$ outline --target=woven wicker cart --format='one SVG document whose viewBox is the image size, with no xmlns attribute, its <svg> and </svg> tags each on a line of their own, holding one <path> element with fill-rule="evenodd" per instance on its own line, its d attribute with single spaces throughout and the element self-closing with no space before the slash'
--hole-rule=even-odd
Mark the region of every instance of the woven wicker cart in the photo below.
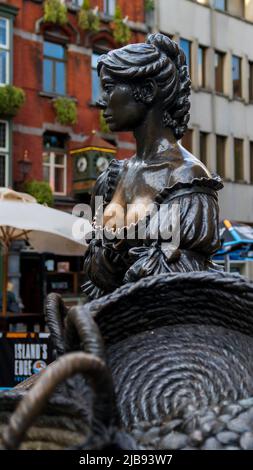
<svg viewBox="0 0 253 470">
<path fill-rule="evenodd" d="M 105 448 L 112 446 L 125 449 L 253 449 L 253 285 L 239 275 L 201 273 L 166 274 L 144 279 L 134 284 L 127 284 L 111 294 L 67 313 L 58 296 L 50 296 L 48 306 L 48 321 L 57 354 L 59 358 L 36 382 L 30 390 L 30 383 L 0 396 L 0 414 L 3 448 L 16 448 L 23 439 L 23 448 L 84 448 Z M 9 422 L 10 413 L 21 396 L 25 396 Z M 62 435 L 60 443 L 45 430 L 54 429 L 56 435 Z M 47 438 L 37 439 L 42 428 Z M 35 427 L 38 436 L 32 438 Z"/>
</svg>

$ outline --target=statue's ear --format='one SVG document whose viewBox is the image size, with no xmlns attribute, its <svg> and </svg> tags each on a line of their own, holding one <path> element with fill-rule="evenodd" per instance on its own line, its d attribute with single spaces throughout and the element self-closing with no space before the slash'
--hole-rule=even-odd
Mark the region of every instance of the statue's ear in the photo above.
<svg viewBox="0 0 253 470">
<path fill-rule="evenodd" d="M 157 85 L 154 79 L 146 79 L 143 83 L 143 84 L 137 86 L 137 89 L 135 93 L 137 99 L 138 96 L 138 101 L 142 101 L 145 104 L 151 104 L 154 100 L 157 94 Z"/>
</svg>

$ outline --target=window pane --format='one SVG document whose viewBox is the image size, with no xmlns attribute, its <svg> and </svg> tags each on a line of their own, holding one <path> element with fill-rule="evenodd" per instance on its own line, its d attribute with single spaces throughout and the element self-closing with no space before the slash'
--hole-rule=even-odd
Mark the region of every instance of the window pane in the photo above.
<svg viewBox="0 0 253 470">
<path fill-rule="evenodd" d="M 200 87 L 205 87 L 205 59 L 206 53 L 205 48 L 200 46 L 198 49 L 198 83 Z"/>
<path fill-rule="evenodd" d="M 98 60 L 100 56 L 100 54 L 93 52 L 92 57 L 92 67 L 93 69 L 97 69 L 97 66 Z"/>
<path fill-rule="evenodd" d="M 253 101 L 253 62 L 250 62 L 249 65 L 249 97 L 250 101 Z"/>
<path fill-rule="evenodd" d="M 53 92 L 53 62 L 50 60 L 44 59 L 43 72 L 43 87 L 44 91 Z"/>
<path fill-rule="evenodd" d="M 183 50 L 185 54 L 186 58 L 186 62 L 188 66 L 189 72 L 190 74 L 191 70 L 191 42 L 185 39 L 180 39 L 180 46 Z"/>
<path fill-rule="evenodd" d="M 232 73 L 233 85 L 233 89 L 234 97 L 241 97 L 241 60 L 239 57 L 235 56 L 233 56 L 232 59 Z"/>
<path fill-rule="evenodd" d="M 228 1 L 227 8 L 230 14 L 243 17 L 244 16 L 245 4 L 245 0 L 236 0 L 230 1 L 232 0 Z M 246 0 L 247 3 L 249 3 L 252 1 L 250 0 Z"/>
<path fill-rule="evenodd" d="M 51 187 L 53 192 L 60 193 L 64 193 L 65 191 L 64 182 L 65 184 L 66 168 L 65 164 L 66 160 L 65 155 L 52 152 L 44 152 L 43 155 L 43 179 L 49 183 Z M 56 166 L 60 164 L 62 166 Z"/>
<path fill-rule="evenodd" d="M 43 153 L 43 164 L 48 163 L 49 165 L 50 161 L 50 153 Z"/>
<path fill-rule="evenodd" d="M 200 133 L 200 159 L 205 166 L 207 166 L 207 133 L 201 132 Z"/>
<path fill-rule="evenodd" d="M 101 55 L 95 52 L 92 55 L 92 102 L 94 103 L 99 99 L 101 91 L 101 86 L 99 77 L 97 73 L 97 63 L 100 56 Z"/>
<path fill-rule="evenodd" d="M 217 136 L 216 141 L 216 170 L 218 175 L 224 178 L 225 176 L 225 165 L 226 145 L 226 138 L 222 136 Z"/>
<path fill-rule="evenodd" d="M 47 56 L 58 59 L 64 59 L 65 55 L 65 50 L 63 46 L 59 44 L 48 42 L 45 41 L 44 44 L 44 56 Z"/>
<path fill-rule="evenodd" d="M 56 154 L 55 157 L 55 164 L 58 165 L 64 165 L 64 162 L 65 156 L 61 154 Z"/>
<path fill-rule="evenodd" d="M 64 168 L 59 168 L 55 167 L 55 185 L 54 191 L 58 193 L 64 193 Z"/>
<path fill-rule="evenodd" d="M 3 18 L 0 18 L 0 45 L 5 46 L 7 46 L 7 19 Z"/>
<path fill-rule="evenodd" d="M 53 148 L 60 148 L 65 149 L 66 142 L 66 138 L 65 134 L 57 134 L 49 132 L 46 132 L 43 137 L 43 144 L 44 148 L 48 149 Z"/>
<path fill-rule="evenodd" d="M 53 90 L 57 93 L 61 94 L 65 94 L 65 63 L 55 62 L 55 90 Z"/>
<path fill-rule="evenodd" d="M 0 148 L 2 149 L 6 149 L 7 145 L 6 138 L 6 124 L 2 122 L 0 122 Z"/>
<path fill-rule="evenodd" d="M 239 139 L 234 139 L 234 165 L 235 181 L 243 181 L 244 179 L 244 171 L 243 152 L 243 140 Z"/>
<path fill-rule="evenodd" d="M 8 52 L 6 51 L 0 50 L 0 83 L 2 84 L 6 84 L 7 82 L 7 58 Z"/>
<path fill-rule="evenodd" d="M 190 152 L 192 152 L 192 130 L 190 129 L 189 128 L 181 140 L 181 142 L 182 146 Z"/>
<path fill-rule="evenodd" d="M 253 185 L 253 142 L 250 142 L 250 181 Z"/>
<path fill-rule="evenodd" d="M 3 186 L 3 188 L 6 184 L 5 177 L 5 164 L 6 156 L 4 155 L 0 155 L 0 186 Z"/>
<path fill-rule="evenodd" d="M 214 7 L 217 9 L 225 11 L 226 9 L 226 0 L 214 0 Z"/>
<path fill-rule="evenodd" d="M 104 13 L 111 16 L 114 16 L 115 12 L 115 6 L 116 0 L 104 0 Z"/>
<path fill-rule="evenodd" d="M 224 80 L 223 76 L 224 70 L 224 54 L 217 52 L 215 52 L 215 90 L 221 93 L 225 92 L 224 91 Z"/>
<path fill-rule="evenodd" d="M 99 99 L 100 95 L 100 91 L 101 87 L 100 84 L 100 80 L 98 76 L 96 71 L 92 70 L 92 102 L 94 102 L 94 103 Z"/>
</svg>

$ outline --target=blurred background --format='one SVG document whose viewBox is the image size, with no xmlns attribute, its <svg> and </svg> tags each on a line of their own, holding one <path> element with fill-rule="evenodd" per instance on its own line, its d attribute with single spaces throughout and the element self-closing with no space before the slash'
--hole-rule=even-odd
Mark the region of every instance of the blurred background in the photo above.
<svg viewBox="0 0 253 470">
<path fill-rule="evenodd" d="M 98 175 L 105 170 L 112 158 L 130 158 L 135 152 L 134 140 L 129 133 L 114 134 L 110 132 L 100 112 L 95 105 L 100 89 L 96 68 L 98 57 L 103 53 L 131 42 L 144 42 L 148 33 L 159 31 L 178 41 L 185 52 L 192 82 L 192 104 L 189 130 L 181 142 L 185 147 L 204 162 L 211 172 L 217 173 L 224 179 L 225 187 L 220 193 L 220 218 L 223 249 L 215 258 L 218 262 L 253 279 L 253 34 L 253 0 L 66 0 L 0 0 L 0 186 L 26 192 L 34 196 L 38 202 L 69 213 L 77 203 L 89 203 L 92 188 Z M 8 331 L 45 331 L 43 304 L 46 294 L 52 291 L 60 293 L 69 306 L 83 301 L 80 289 L 86 275 L 82 272 L 82 256 L 58 256 L 53 253 L 40 254 L 23 241 L 15 241 L 10 248 L 8 275 L 10 304 L 8 308 L 26 314 L 26 321 L 13 311 L 8 323 Z M 2 257 L 0 257 L 0 286 L 2 282 Z M 13 295 L 18 306 L 14 306 Z"/>
</svg>

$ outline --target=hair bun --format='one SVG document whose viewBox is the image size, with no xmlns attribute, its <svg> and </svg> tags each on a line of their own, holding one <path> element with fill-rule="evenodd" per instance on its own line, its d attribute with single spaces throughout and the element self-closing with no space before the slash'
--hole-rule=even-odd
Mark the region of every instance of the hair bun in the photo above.
<svg viewBox="0 0 253 470">
<path fill-rule="evenodd" d="M 156 33 L 148 36 L 147 43 L 147 44 L 151 44 L 154 45 L 160 50 L 166 53 L 170 58 L 170 59 L 174 59 L 178 56 L 180 55 L 180 49 L 177 43 L 169 38 L 169 37 L 164 35 L 160 33 Z M 185 55 L 184 56 L 184 60 L 186 60 Z"/>
</svg>

